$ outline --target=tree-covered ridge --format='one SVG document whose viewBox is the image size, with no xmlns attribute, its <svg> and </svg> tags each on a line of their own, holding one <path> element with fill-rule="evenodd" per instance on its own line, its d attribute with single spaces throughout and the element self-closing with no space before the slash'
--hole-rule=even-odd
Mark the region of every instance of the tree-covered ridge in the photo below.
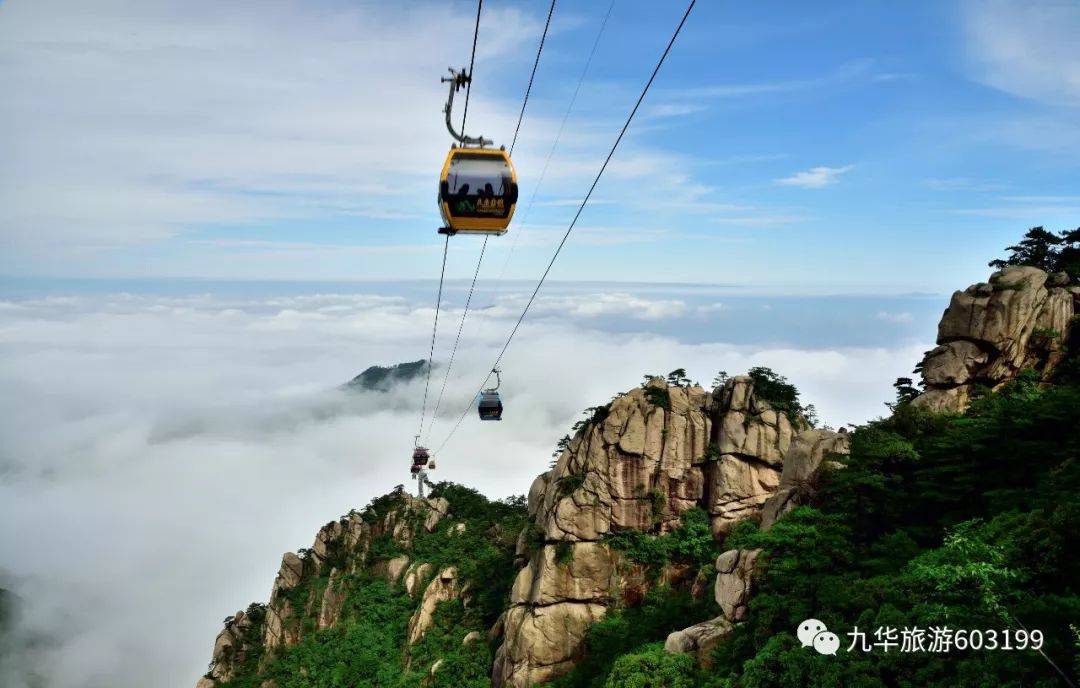
<svg viewBox="0 0 1080 688">
<path fill-rule="evenodd" d="M 417 361 L 401 363 L 389 366 L 374 365 L 367 368 L 344 385 L 344 389 L 355 389 L 386 392 L 395 384 L 407 382 L 420 377 L 426 372 L 427 360 L 417 360 Z"/>
<path fill-rule="evenodd" d="M 342 524 L 361 520 L 378 534 L 349 548 L 347 539 L 334 541 L 321 555 L 310 548 L 299 551 L 303 572 L 300 581 L 272 598 L 269 611 L 292 610 L 282 624 L 299 640 L 270 647 L 266 645 L 267 605 L 251 605 L 241 621 L 242 656 L 235 651 L 227 658 L 236 661 L 229 679 L 212 684 L 232 688 L 384 688 L 489 686 L 492 653 L 486 634 L 503 610 L 513 576 L 514 542 L 525 521 L 524 498 L 490 501 L 472 489 L 449 483 L 436 484 L 428 501 L 434 505 L 445 499 L 451 506 L 449 513 L 431 528 L 431 511 L 422 507 L 400 487 L 372 501 L 364 510 L 341 517 Z M 454 567 L 462 594 L 435 602 L 420 638 L 409 644 L 409 631 L 426 585 L 448 567 Z M 388 564 L 397 557 L 408 557 L 411 572 L 421 571 L 412 590 L 406 590 L 402 573 L 388 574 Z M 339 602 L 331 626 L 323 627 L 328 587 L 334 586 Z"/>
</svg>

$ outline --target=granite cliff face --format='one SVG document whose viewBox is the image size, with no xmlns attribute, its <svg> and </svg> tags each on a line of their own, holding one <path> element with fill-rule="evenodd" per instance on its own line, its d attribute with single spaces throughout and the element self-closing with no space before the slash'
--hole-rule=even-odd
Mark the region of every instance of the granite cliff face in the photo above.
<svg viewBox="0 0 1080 688">
<path fill-rule="evenodd" d="M 431 613 L 437 601 L 451 598 L 459 592 L 453 585 L 454 572 L 442 571 L 432 579 L 432 565 L 420 563 L 410 566 L 409 558 L 403 555 L 384 560 L 370 558 L 372 544 L 386 538 L 400 547 L 408 547 L 419 529 L 432 533 L 449 512 L 449 503 L 443 498 L 419 499 L 401 493 L 397 505 L 376 520 L 355 511 L 325 525 L 319 530 L 310 549 L 285 553 L 266 605 L 254 604 L 226 619 L 225 626 L 215 640 L 209 671 L 197 682 L 197 688 L 212 688 L 253 670 L 277 649 L 296 645 L 306 635 L 334 627 L 339 621 L 347 593 L 342 582 L 346 576 L 364 570 L 405 587 L 409 595 L 421 598 L 414 619 L 410 624 L 410 641 L 421 636 L 431 620 Z M 322 585 L 310 585 L 314 581 L 321 581 Z"/>
<path fill-rule="evenodd" d="M 598 409 L 559 457 L 554 467 L 536 479 L 529 491 L 529 512 L 534 522 L 519 540 L 519 553 L 524 553 L 528 536 L 541 541 L 517 575 L 493 669 L 493 685 L 523 688 L 551 680 L 569 670 L 581 657 L 586 630 L 610 609 L 649 584 L 604 537 L 626 529 L 658 534 L 672 530 L 686 511 L 698 505 L 708 512 L 715 537 L 722 538 L 737 521 L 756 516 L 780 485 L 793 448 L 820 461 L 827 451 L 845 452 L 841 434 L 810 429 L 804 420 L 774 410 L 769 402 L 756 396 L 754 379 L 739 375 L 710 393 L 699 387 L 671 386 L 657 378 Z M 665 581 L 679 583 L 676 571 L 661 576 Z"/>
<path fill-rule="evenodd" d="M 1080 309 L 1080 286 L 1071 283 L 1067 273 L 1049 274 L 1035 267 L 1008 267 L 992 274 L 988 282 L 975 284 L 955 293 L 939 324 L 936 348 L 928 352 L 921 365 L 921 370 L 925 391 L 914 403 L 930 410 L 946 412 L 961 412 L 969 405 L 972 395 L 979 387 L 995 389 L 1016 378 L 1022 369 L 1032 370 L 1044 381 L 1049 379 L 1066 352 L 1073 318 Z"/>
</svg>

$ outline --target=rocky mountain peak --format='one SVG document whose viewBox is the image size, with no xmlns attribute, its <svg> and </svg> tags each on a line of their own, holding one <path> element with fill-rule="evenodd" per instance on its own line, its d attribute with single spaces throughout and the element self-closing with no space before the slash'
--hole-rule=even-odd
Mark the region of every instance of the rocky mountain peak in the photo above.
<svg viewBox="0 0 1080 688">
<path fill-rule="evenodd" d="M 914 401 L 918 406 L 941 412 L 961 412 L 967 408 L 978 387 L 997 389 L 1018 376 L 1022 370 L 1034 370 L 1040 380 L 1048 381 L 1067 351 L 1071 326 L 1080 307 L 1080 286 L 1072 284 L 1067 272 L 1051 273 L 1029 266 L 1009 266 L 992 274 L 988 282 L 975 284 L 954 293 L 938 327 L 937 347 L 927 353 L 920 366 L 925 392 Z"/>
<path fill-rule="evenodd" d="M 495 656 L 493 685 L 523 688 L 548 681 L 570 669 L 580 658 L 586 631 L 614 604 L 626 598 L 631 589 L 647 586 L 648 582 L 607 539 L 610 534 L 630 530 L 659 534 L 673 530 L 687 511 L 697 506 L 707 512 L 714 535 L 721 539 L 738 521 L 757 516 L 782 482 L 788 456 L 797 448 L 799 469 L 791 471 L 789 494 L 772 508 L 777 515 L 793 503 L 798 476 L 812 471 L 826 454 L 846 452 L 845 435 L 811 428 L 803 417 L 774 410 L 774 404 L 757 393 L 753 376 L 736 376 L 709 392 L 698 386 L 672 385 L 657 377 L 594 410 L 549 471 L 535 478 L 529 493 L 529 513 L 534 522 L 519 538 L 518 553 L 521 564 L 502 626 L 504 639 Z M 678 582 L 677 572 L 665 572 L 661 579 Z"/>
</svg>

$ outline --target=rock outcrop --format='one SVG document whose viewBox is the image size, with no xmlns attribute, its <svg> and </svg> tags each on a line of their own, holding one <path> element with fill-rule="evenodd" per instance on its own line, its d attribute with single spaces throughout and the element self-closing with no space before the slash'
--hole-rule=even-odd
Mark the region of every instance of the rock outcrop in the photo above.
<svg viewBox="0 0 1080 688">
<path fill-rule="evenodd" d="M 408 643 L 412 645 L 421 640 L 433 622 L 436 607 L 439 603 L 460 598 L 463 591 L 459 584 L 458 573 L 456 567 L 448 567 L 439 573 L 426 588 L 419 607 L 410 619 L 408 631 Z"/>
<path fill-rule="evenodd" d="M 546 682 L 570 670 L 581 657 L 587 630 L 613 607 L 637 603 L 655 585 L 679 587 L 703 598 L 711 581 L 686 564 L 669 564 L 649 572 L 608 541 L 609 536 L 628 529 L 658 536 L 678 529 L 687 510 L 698 507 L 707 513 L 713 535 L 721 540 L 737 522 L 766 512 L 778 515 L 798 499 L 799 488 L 830 455 L 846 452 L 845 436 L 809 429 L 804 420 L 778 411 L 756 393 L 754 378 L 739 375 L 710 392 L 700 387 L 672 386 L 657 378 L 592 411 L 550 470 L 533 481 L 528 500 L 529 525 L 516 536 L 517 571 L 506 610 L 486 636 L 496 650 L 492 670 L 492 685 L 520 688 Z M 420 500 L 398 493 L 395 507 L 375 518 L 354 512 L 321 528 L 311 548 L 284 555 L 267 604 L 232 618 L 215 643 L 212 665 L 199 688 L 209 688 L 252 669 L 252 656 L 299 643 L 307 634 L 337 627 L 346 606 L 351 576 L 362 572 L 401 587 L 417 604 L 402 640 L 408 671 L 411 651 L 433 625 L 441 603 L 457 600 L 469 604 L 471 581 L 462 580 L 457 566 L 442 564 L 437 568 L 416 553 L 413 545 L 424 532 L 453 539 L 474 533 L 464 521 L 454 521 L 446 499 Z M 744 619 L 756 553 L 734 551 L 721 556 L 713 592 L 725 614 L 672 636 L 669 645 L 698 653 L 703 659 L 733 625 Z M 482 536 L 506 541 L 510 533 L 492 531 Z M 471 643 L 479 642 L 480 632 L 470 631 Z"/>
<path fill-rule="evenodd" d="M 666 651 L 672 653 L 694 653 L 699 664 L 708 669 L 712 662 L 712 653 L 718 643 L 734 629 L 734 625 L 746 619 L 748 612 L 747 605 L 753 590 L 753 575 L 760 550 L 727 550 L 716 559 L 717 575 L 714 588 L 714 597 L 722 612 L 721 616 L 669 634 L 664 646 Z"/>
<path fill-rule="evenodd" d="M 390 538 L 397 546 L 406 547 L 411 543 L 418 528 L 433 532 L 450 510 L 446 499 L 419 499 L 400 493 L 400 505 L 373 521 L 355 511 L 319 529 L 311 549 L 285 553 L 272 587 L 269 602 L 265 605 L 254 604 L 230 617 L 215 640 L 210 669 L 199 681 L 197 688 L 209 688 L 232 679 L 245 667 L 256 650 L 263 652 L 298 643 L 306 633 L 334 627 L 340 620 L 347 593 L 343 583 L 345 575 L 364 567 L 372 543 L 379 538 Z M 402 555 L 370 565 L 370 571 L 393 583 L 403 579 L 407 588 L 418 590 L 430 575 L 431 565 L 422 563 L 409 566 L 409 557 Z M 314 578 L 325 579 L 325 587 L 307 585 Z M 426 595 L 420 609 L 433 607 Z M 314 621 L 305 632 L 305 618 Z"/>
<path fill-rule="evenodd" d="M 1055 368 L 1065 355 L 1073 317 L 1080 309 L 1080 286 L 1071 284 L 1066 273 L 1049 274 L 1035 267 L 1007 267 L 993 274 L 987 283 L 979 283 L 954 293 L 938 327 L 937 347 L 928 352 L 921 365 L 921 370 L 925 392 L 915 399 L 915 405 L 939 412 L 962 412 L 969 405 L 972 395 L 978 387 L 996 389 L 1017 377 L 1023 369 L 1034 370 L 1041 380 L 1049 380 Z"/>
<path fill-rule="evenodd" d="M 761 526 L 766 529 L 776 522 L 782 514 L 804 501 L 804 497 L 812 490 L 812 484 L 822 464 L 831 458 L 843 456 L 850 452 L 850 443 L 847 433 L 816 429 L 810 429 L 799 434 L 793 442 L 786 458 L 779 480 L 779 488 L 765 500 L 762 511 Z"/>
<path fill-rule="evenodd" d="M 936 348 L 928 352 L 921 365 L 925 391 L 914 400 L 915 405 L 939 412 L 963 412 L 977 387 L 996 389 L 1018 377 L 1023 370 L 1033 370 L 1040 381 L 1049 382 L 1055 369 L 1066 354 L 1071 328 L 1080 309 L 1080 286 L 1071 285 L 1066 273 L 1049 274 L 1035 267 L 1009 267 L 993 274 L 988 283 L 980 283 L 955 293 L 940 322 Z M 746 620 L 758 558 L 759 550 L 727 550 L 716 561 L 715 599 L 722 609 L 722 616 L 670 634 L 664 647 L 669 652 L 696 653 L 700 663 L 707 666 L 716 643 L 729 633 L 735 624 Z M 808 499 L 821 466 L 850 451 L 848 434 L 822 430 L 803 430 L 793 438 L 783 458 L 778 487 L 769 493 L 761 508 L 761 529 L 768 529 L 788 511 Z"/>
<path fill-rule="evenodd" d="M 713 651 L 718 643 L 726 637 L 733 630 L 733 625 L 722 616 L 711 620 L 671 633 L 665 641 L 664 650 L 670 653 L 677 653 L 694 654 L 699 664 L 705 668 L 711 668 Z"/>
<path fill-rule="evenodd" d="M 256 605 L 252 605 L 247 612 L 239 611 L 225 621 L 225 626 L 215 639 L 213 654 L 214 660 L 207 675 L 200 680 L 197 688 L 206 688 L 220 682 L 228 681 L 235 677 L 237 668 L 245 663 L 253 650 L 260 626 L 263 622 L 263 609 Z"/>
<path fill-rule="evenodd" d="M 728 550 L 719 556 L 716 561 L 717 575 L 715 586 L 715 599 L 721 608 L 723 615 L 728 621 L 737 622 L 745 620 L 747 613 L 747 606 L 752 590 L 752 577 L 760 550 Z"/>
<path fill-rule="evenodd" d="M 814 448 L 837 434 L 821 431 L 812 438 L 799 439 L 809 428 L 801 418 L 791 419 L 754 394 L 754 379 L 739 375 L 710 393 L 700 387 L 670 386 L 658 378 L 615 399 L 607 406 L 596 409 L 559 457 L 554 467 L 536 479 L 529 492 L 529 513 L 534 523 L 518 540 L 519 561 L 523 564 L 514 584 L 510 608 L 503 620 L 503 641 L 496 654 L 492 685 L 524 688 L 549 681 L 569 670 L 580 659 L 585 633 L 613 605 L 640 594 L 650 583 L 605 540 L 607 535 L 628 529 L 661 534 L 677 528 L 685 511 L 699 505 L 709 514 L 712 530 L 720 539 L 739 521 L 756 516 L 781 483 L 782 471 L 793 446 Z M 699 649 L 723 634 L 714 627 L 684 630 L 679 643 Z M 683 572 L 669 571 L 664 574 L 678 580 Z"/>
</svg>

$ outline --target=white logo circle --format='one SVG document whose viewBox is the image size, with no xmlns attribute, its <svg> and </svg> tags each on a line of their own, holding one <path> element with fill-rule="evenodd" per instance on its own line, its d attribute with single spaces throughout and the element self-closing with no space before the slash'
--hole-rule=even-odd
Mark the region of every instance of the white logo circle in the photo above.
<svg viewBox="0 0 1080 688">
<path fill-rule="evenodd" d="M 827 631 L 825 624 L 817 619 L 809 618 L 798 625 L 797 636 L 801 642 L 803 647 L 809 647 L 813 645 L 814 637 L 819 633 Z"/>
</svg>

